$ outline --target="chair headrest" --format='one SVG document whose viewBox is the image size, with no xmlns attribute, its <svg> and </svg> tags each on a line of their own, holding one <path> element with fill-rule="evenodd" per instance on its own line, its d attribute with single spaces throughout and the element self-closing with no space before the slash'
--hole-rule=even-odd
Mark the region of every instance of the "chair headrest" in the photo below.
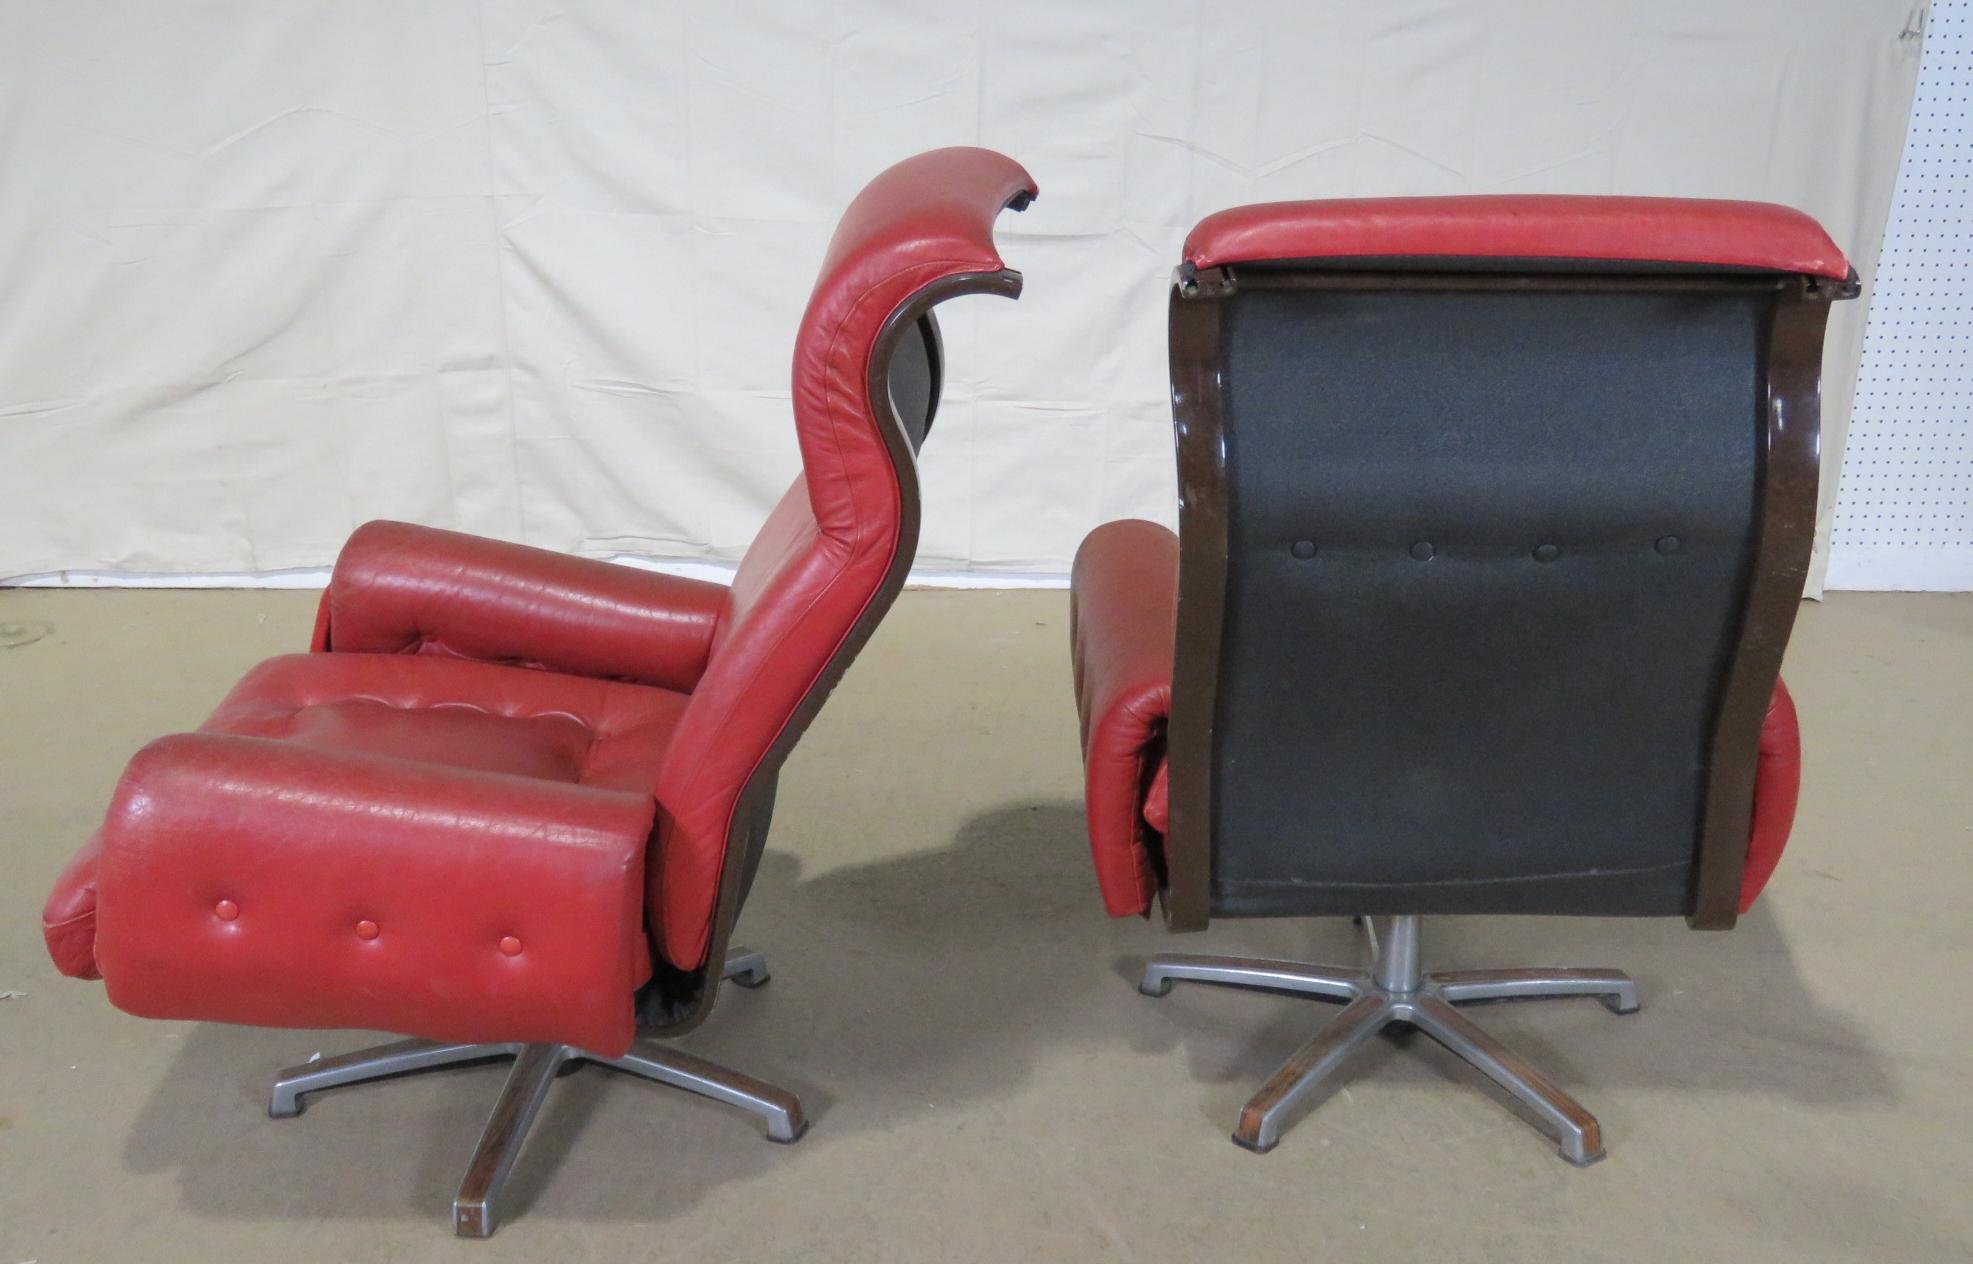
<svg viewBox="0 0 1973 1264">
<path fill-rule="evenodd" d="M 1624 196 L 1477 195 L 1321 200 L 1248 205 L 1220 211 L 1201 220 L 1185 241 L 1184 260 L 1197 269 L 1260 261 L 1433 258 L 1598 261 L 1744 268 L 1845 280 L 1850 274 L 1849 262 L 1817 221 L 1796 209 L 1760 202 Z"/>
</svg>

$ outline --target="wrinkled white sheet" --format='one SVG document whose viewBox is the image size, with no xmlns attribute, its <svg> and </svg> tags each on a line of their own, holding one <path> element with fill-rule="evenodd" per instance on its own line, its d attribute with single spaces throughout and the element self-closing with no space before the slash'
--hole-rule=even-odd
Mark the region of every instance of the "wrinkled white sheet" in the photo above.
<svg viewBox="0 0 1973 1264">
<path fill-rule="evenodd" d="M 1439 0 L 1236 3 L 1025 0 L 677 5 L 643 0 L 345 0 L 298 3 L 10 0 L 0 15 L 0 577 L 50 571 L 241 572 L 324 565 L 356 522 L 395 516 L 593 554 L 719 559 L 737 556 L 798 464 L 786 405 L 790 338 L 835 215 L 867 177 L 906 153 L 952 142 L 988 144 L 1027 162 L 1044 192 L 1030 213 L 1003 219 L 1003 253 L 1029 280 L 1020 304 L 974 297 L 945 308 L 949 394 L 924 460 L 927 508 L 921 567 L 1059 574 L 1087 529 L 1117 515 L 1174 516 L 1163 328 L 1166 278 L 1186 226 L 1208 211 L 1244 201 L 1314 196 L 1546 190 L 1749 197 L 1792 203 L 1819 217 L 1871 276 L 1919 60 L 1912 0 Z M 1843 307 L 1829 346 L 1828 454 L 1840 451 L 1864 311 Z"/>
</svg>

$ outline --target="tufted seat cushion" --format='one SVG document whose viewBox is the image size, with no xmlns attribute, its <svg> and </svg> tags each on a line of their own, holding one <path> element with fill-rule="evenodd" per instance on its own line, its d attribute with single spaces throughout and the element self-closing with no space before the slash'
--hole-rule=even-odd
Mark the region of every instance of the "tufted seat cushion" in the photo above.
<svg viewBox="0 0 1973 1264">
<path fill-rule="evenodd" d="M 652 789 L 687 696 L 667 689 L 456 659 L 404 654 L 318 654 L 275 657 L 248 673 L 199 731 L 149 746 L 126 771 L 104 828 L 69 867 L 43 914 L 51 951 L 66 974 L 107 978 L 117 1005 L 141 1014 L 306 1027 L 387 1026 L 439 1039 L 548 1040 L 609 1052 L 631 1040 L 630 995 L 651 973 L 642 926 L 643 858 L 655 817 Z"/>
<path fill-rule="evenodd" d="M 247 675 L 200 730 L 277 739 L 323 748 L 418 760 L 459 768 L 649 794 L 688 696 L 671 690 L 428 655 L 293 654 L 267 660 Z"/>
</svg>

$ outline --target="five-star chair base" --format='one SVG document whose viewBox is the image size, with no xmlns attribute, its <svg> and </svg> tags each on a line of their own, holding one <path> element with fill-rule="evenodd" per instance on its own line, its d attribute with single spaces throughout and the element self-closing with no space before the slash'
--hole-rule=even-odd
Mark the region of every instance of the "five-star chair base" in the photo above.
<svg viewBox="0 0 1973 1264">
<path fill-rule="evenodd" d="M 303 1109 L 302 1095 L 333 1087 L 492 1058 L 511 1057 L 515 1061 L 454 1200 L 454 1228 L 459 1237 L 488 1237 L 495 1231 L 500 1195 L 531 1125 L 557 1075 L 572 1064 L 588 1061 L 734 1105 L 763 1119 L 769 1140 L 792 1144 L 808 1127 L 799 1100 L 793 1093 L 654 1041 L 643 1041 L 622 1057 L 607 1059 L 567 1045 L 502 1043 L 456 1044 L 413 1039 L 371 1048 L 287 1069 L 276 1080 L 268 1111 L 274 1117 L 296 1116 Z M 722 977 L 755 988 L 769 980 L 764 956 L 738 948 L 725 961 Z"/>
<path fill-rule="evenodd" d="M 1345 1002 L 1342 1012 L 1290 1058 L 1245 1105 L 1232 1139 L 1241 1146 L 1262 1153 L 1275 1147 L 1292 1111 L 1359 1046 L 1391 1023 L 1410 1023 L 1471 1064 L 1530 1108 L 1557 1140 L 1562 1156 L 1584 1166 L 1604 1156 L 1600 1128 L 1595 1117 L 1530 1063 L 1494 1039 L 1454 1007 L 1474 1001 L 1591 996 L 1621 1015 L 1639 1008 L 1635 983 L 1622 971 L 1595 969 L 1520 969 L 1426 972 L 1420 970 L 1417 916 L 1364 918 L 1372 960 L 1367 968 L 1326 967 L 1284 961 L 1180 954 L 1161 955 L 1148 963 L 1140 990 L 1150 996 L 1165 996 L 1174 981 L 1185 980 L 1297 993 Z"/>
</svg>

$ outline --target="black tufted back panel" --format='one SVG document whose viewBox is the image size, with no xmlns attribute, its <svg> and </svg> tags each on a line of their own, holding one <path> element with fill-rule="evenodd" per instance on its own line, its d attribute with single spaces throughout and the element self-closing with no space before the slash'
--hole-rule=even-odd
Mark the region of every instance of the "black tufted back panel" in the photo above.
<svg viewBox="0 0 1973 1264">
<path fill-rule="evenodd" d="M 1225 297 L 1224 400 L 1230 506 L 1228 578 L 1216 717 L 1213 907 L 1224 914 L 1503 912 L 1674 914 L 1685 911 L 1704 801 L 1707 752 L 1725 664 L 1735 644 L 1755 541 L 1762 341 L 1774 294 L 1754 289 L 1625 291 L 1613 277 L 1613 291 L 1250 289 Z"/>
</svg>

